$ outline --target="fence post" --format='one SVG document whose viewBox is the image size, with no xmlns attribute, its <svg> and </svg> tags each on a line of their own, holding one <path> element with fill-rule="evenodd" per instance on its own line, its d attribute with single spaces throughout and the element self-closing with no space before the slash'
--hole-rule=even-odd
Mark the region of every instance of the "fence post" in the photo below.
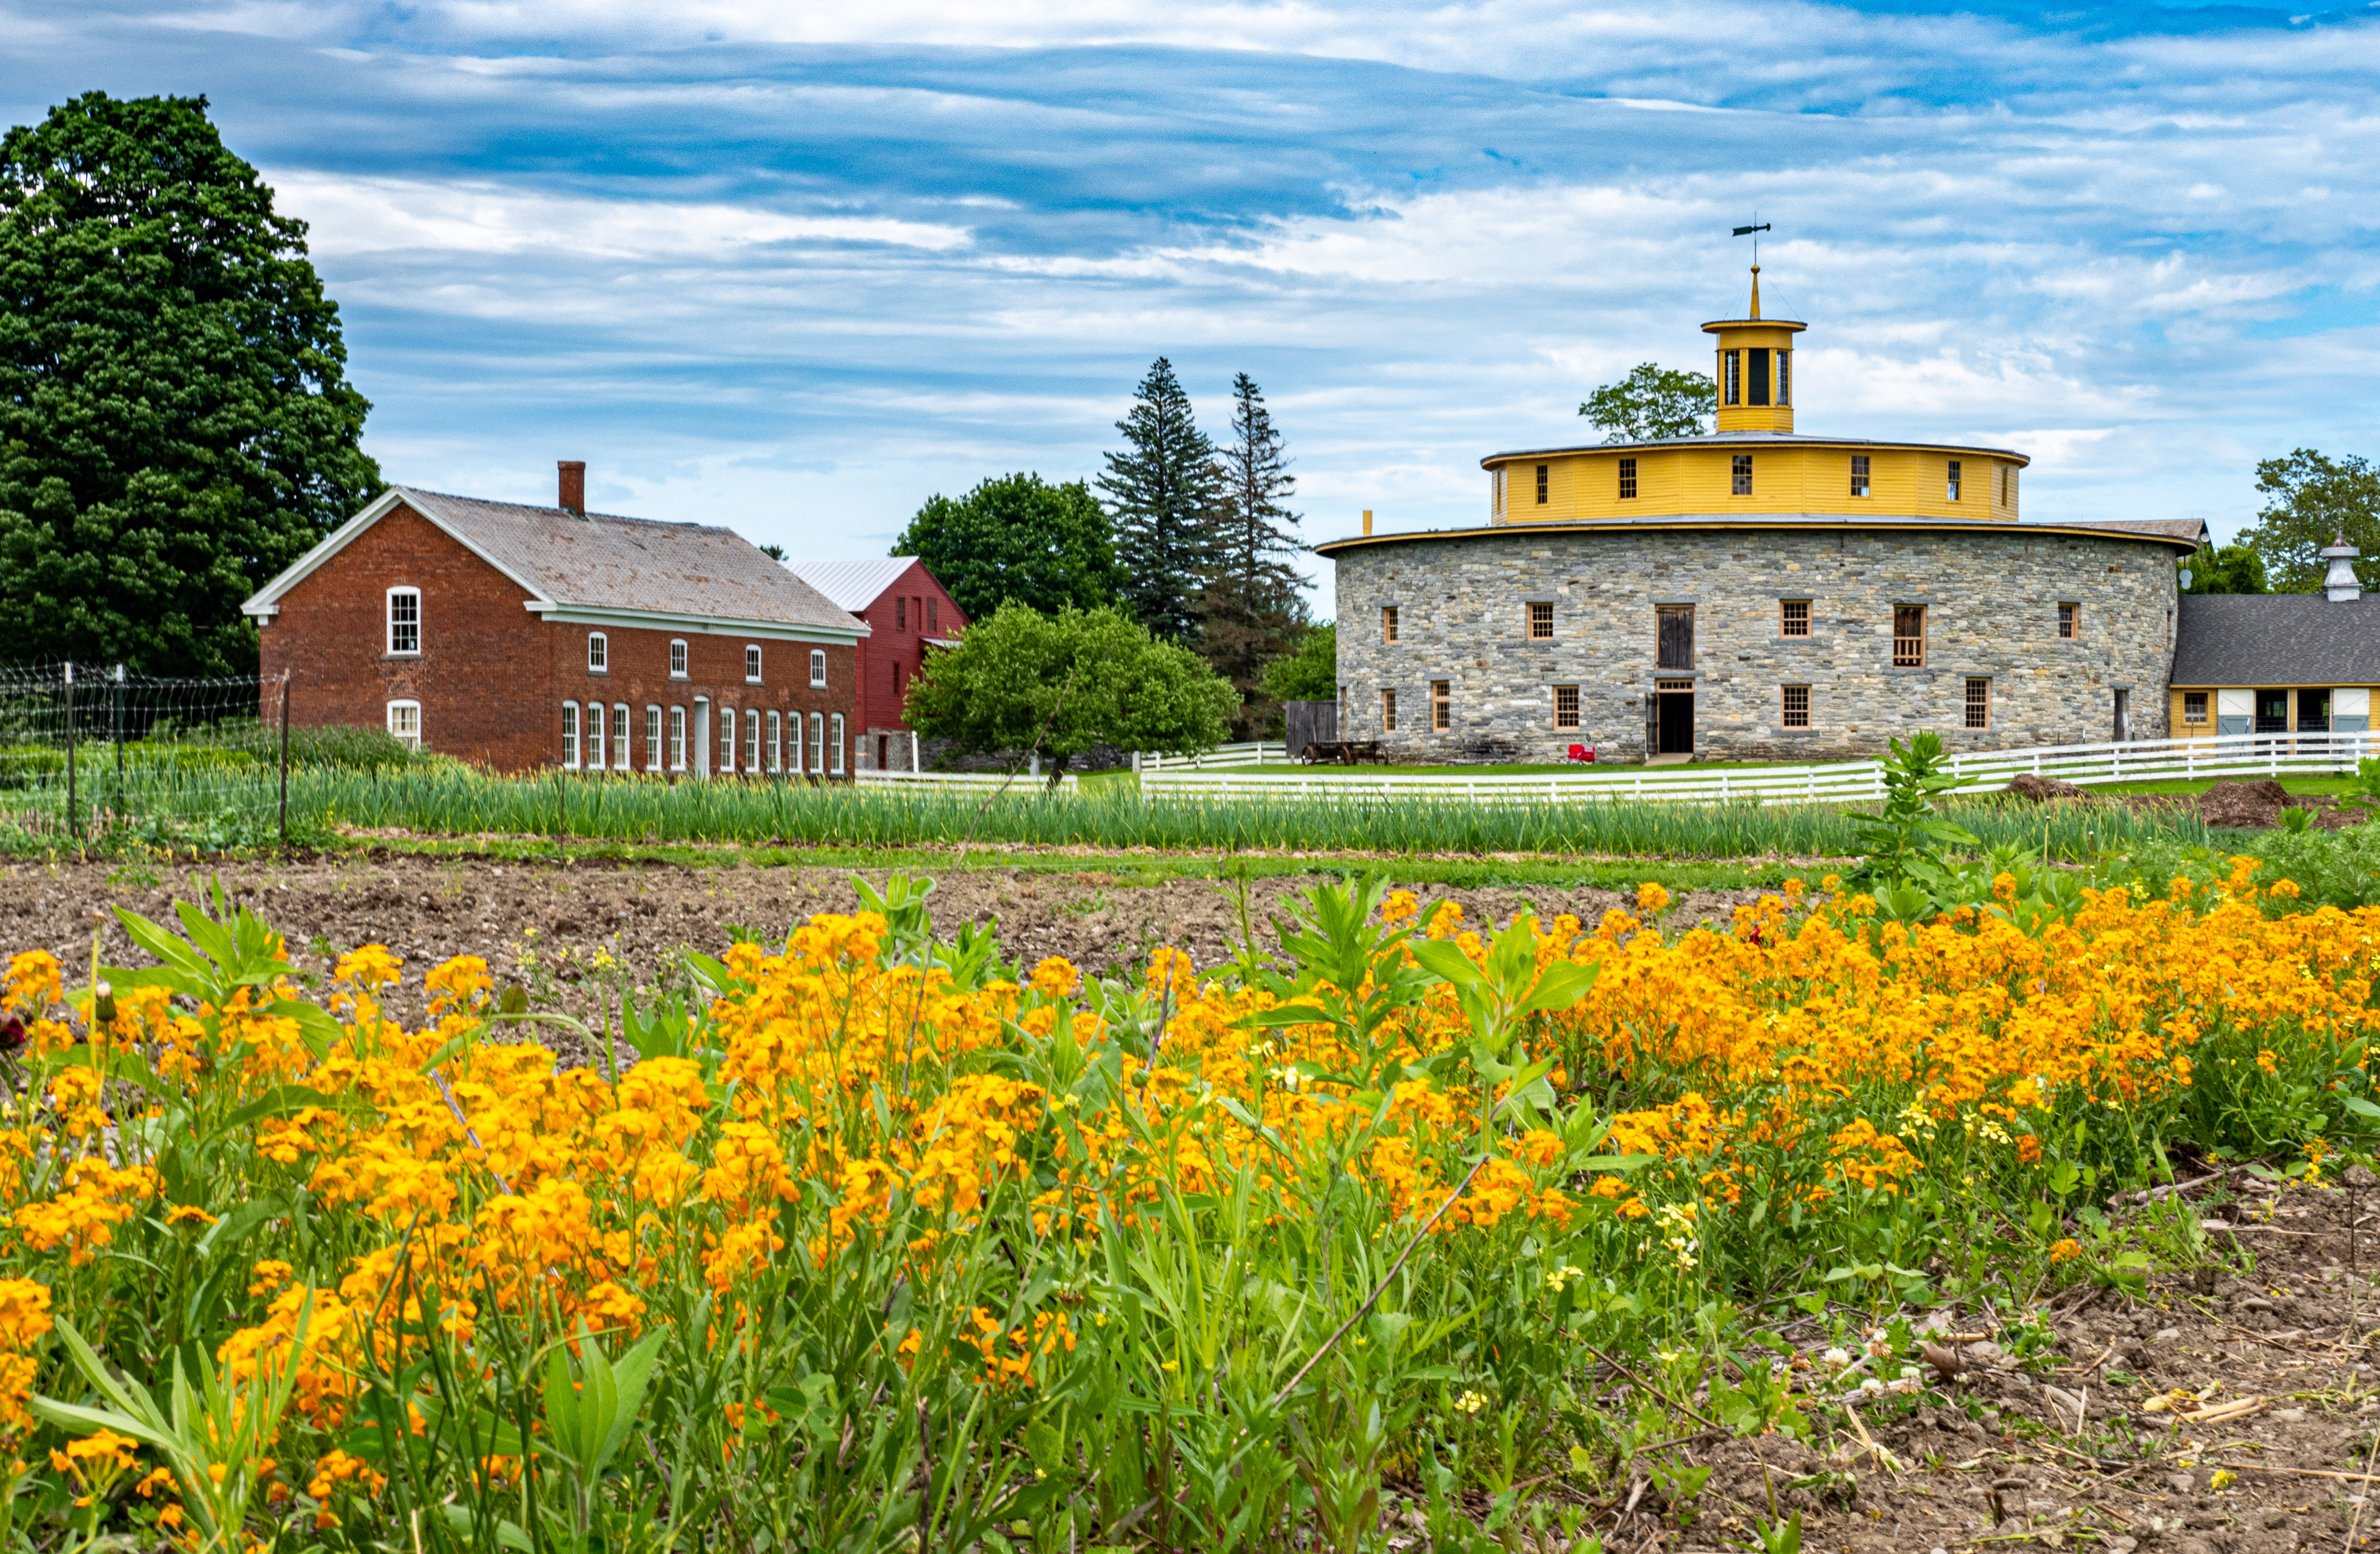
<svg viewBox="0 0 2380 1554">
<path fill-rule="evenodd" d="M 287 806 L 287 786 L 289 754 L 289 719 L 290 673 L 285 669 L 281 680 L 279 702 L 279 839 L 282 849 L 285 851 L 288 845 Z"/>
<path fill-rule="evenodd" d="M 120 662 L 114 667 L 110 689 L 111 704 L 111 737 L 115 747 L 117 782 L 115 799 L 120 821 L 125 807 L 126 757 L 124 743 L 121 711 L 122 696 L 126 676 L 126 668 Z"/>
<path fill-rule="evenodd" d="M 66 826 L 68 837 L 79 838 L 76 760 L 76 739 L 74 697 L 74 666 L 70 660 L 64 665 L 64 689 L 67 748 L 67 797 Z"/>
</svg>

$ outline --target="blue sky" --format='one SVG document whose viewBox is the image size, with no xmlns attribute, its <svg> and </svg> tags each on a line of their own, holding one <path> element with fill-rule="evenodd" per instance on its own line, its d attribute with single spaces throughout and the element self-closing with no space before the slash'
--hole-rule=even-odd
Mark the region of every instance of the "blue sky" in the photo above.
<svg viewBox="0 0 2380 1554">
<path fill-rule="evenodd" d="M 809 557 L 880 554 L 923 499 L 1010 469 L 1090 476 L 1150 358 L 1168 354 L 1218 435 L 1233 371 L 1258 379 L 1291 442 L 1308 539 L 1349 533 L 1366 506 L 1389 528 L 1481 522 L 1485 452 L 1591 437 L 1577 403 L 1639 360 L 1707 369 L 1700 322 L 1741 308 L 1752 212 L 1777 228 L 1762 251 L 1767 310 L 1808 321 L 1797 386 L 1803 431 L 1985 442 L 2030 451 L 2028 516 L 2205 516 L 2227 535 L 2254 515 L 2253 462 L 2299 446 L 2379 455 L 2380 0 L 2330 12 L 2253 6 L 1813 5 L 1792 0 L 1642 0 L 1594 8 L 1540 3 L 884 0 L 863 6 L 446 0 L 395 5 L 237 0 L 0 0 L 0 110 L 19 124 L 76 91 L 206 93 L 226 138 L 311 225 L 315 259 L 344 310 L 354 378 L 375 403 L 366 442 L 394 480 L 478 494 L 550 501 L 556 457 L 586 458 L 592 501 L 613 511 L 722 522 Z"/>
</svg>

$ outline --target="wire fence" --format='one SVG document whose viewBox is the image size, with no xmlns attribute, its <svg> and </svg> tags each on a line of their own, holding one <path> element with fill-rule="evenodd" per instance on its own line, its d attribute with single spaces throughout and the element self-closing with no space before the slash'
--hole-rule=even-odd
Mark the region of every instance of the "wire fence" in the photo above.
<svg viewBox="0 0 2380 1554">
<path fill-rule="evenodd" d="M 248 845 L 285 839 L 287 749 L 285 682 L 264 686 L 257 677 L 176 678 L 142 674 L 121 666 L 68 662 L 0 668 L 0 844 L 56 847 L 120 837 L 164 844 Z"/>
</svg>

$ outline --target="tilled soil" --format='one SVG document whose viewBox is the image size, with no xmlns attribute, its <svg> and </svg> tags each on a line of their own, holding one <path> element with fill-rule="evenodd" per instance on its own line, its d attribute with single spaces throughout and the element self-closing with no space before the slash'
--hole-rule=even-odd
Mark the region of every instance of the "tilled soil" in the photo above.
<svg viewBox="0 0 2380 1554">
<path fill-rule="evenodd" d="M 2152 1282 L 2143 1300 L 2094 1282 L 2064 1291 L 2040 1309 L 2058 1336 L 2055 1346 L 2021 1360 L 1998 1343 L 2010 1330 L 1943 1311 L 1931 1316 L 1943 1349 L 1966 1373 L 1946 1380 L 1929 1367 L 1926 1401 L 1889 1396 L 1860 1407 L 1861 1421 L 1805 1445 L 1779 1436 L 1688 1443 L 1685 1457 L 1714 1471 L 1684 1529 L 1648 1485 L 1629 1516 L 1609 1502 L 1592 1520 L 1609 1549 L 1706 1550 L 1754 1542 L 1752 1529 L 1779 1514 L 1803 1513 L 1805 1550 L 1881 1551 L 2069 1546 L 2193 1554 L 2272 1554 L 2302 1548 L 2362 1549 L 2380 1535 L 2380 1502 L 2366 1504 L 2380 1436 L 2380 1358 L 2368 1342 L 2380 1326 L 2379 1238 L 2366 1223 L 2350 1250 L 2350 1220 L 2369 1218 L 2374 1192 L 2329 1185 L 2270 1194 L 2243 1177 L 2198 1188 L 2213 1266 Z M 2143 1404 L 2178 1390 L 2205 1400 L 2206 1423 Z M 1815 1362 L 1828 1342 L 1815 1325 L 1793 1336 Z"/>
<path fill-rule="evenodd" d="M 389 1008 L 406 1018 L 420 1014 L 421 973 L 456 953 L 481 954 L 500 981 L 519 981 L 542 1003 L 576 1014 L 595 1002 L 588 967 L 599 951 L 609 954 L 631 987 L 665 984 L 686 949 L 718 956 L 730 942 L 730 925 L 778 939 L 814 913 L 854 911 L 860 904 L 847 869 L 607 862 L 517 863 L 389 853 L 151 870 L 99 863 L 0 866 L 0 953 L 46 947 L 72 966 L 88 965 L 95 928 L 104 965 L 144 964 L 109 908 L 120 906 L 170 924 L 174 901 L 202 901 L 213 882 L 282 932 L 302 970 L 323 971 L 337 953 L 378 941 L 405 958 L 406 977 Z M 1159 943 L 1186 949 L 1202 968 L 1228 958 L 1244 931 L 1237 885 L 1194 879 L 1130 884 L 1098 870 L 1059 873 L 993 868 L 940 871 L 928 902 L 937 932 L 947 937 L 964 923 L 994 922 L 1003 954 L 1026 965 L 1055 954 L 1097 976 L 1135 971 Z M 1470 922 L 1504 921 L 1526 901 L 1547 917 L 1569 911 L 1591 925 L 1625 898 L 1607 889 L 1450 890 L 1415 885 L 1425 901 L 1455 900 Z M 1245 922 L 1265 948 L 1272 944 L 1271 920 L 1314 882 L 1310 877 L 1255 879 L 1246 884 Z M 1670 921 L 1727 920 L 1755 892 L 1681 893 Z"/>
</svg>

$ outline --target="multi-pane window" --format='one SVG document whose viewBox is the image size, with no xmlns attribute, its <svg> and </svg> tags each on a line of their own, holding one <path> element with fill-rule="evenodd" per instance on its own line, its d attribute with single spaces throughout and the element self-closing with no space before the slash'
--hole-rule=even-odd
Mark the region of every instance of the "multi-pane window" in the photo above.
<svg viewBox="0 0 2380 1554">
<path fill-rule="evenodd" d="M 745 650 L 745 669 L 746 678 L 748 683 L 759 683 L 763 679 L 761 648 L 756 644 L 748 644 Z"/>
<path fill-rule="evenodd" d="M 670 643 L 669 670 L 670 675 L 674 678 L 686 678 L 688 673 L 687 657 L 687 645 L 684 639 L 672 639 Z"/>
<path fill-rule="evenodd" d="M 1392 688 L 1383 687 L 1380 692 L 1381 727 L 1384 733 L 1394 733 L 1397 727 L 1396 691 Z"/>
<path fill-rule="evenodd" d="M 1781 348 L 1776 352 L 1776 404 L 1780 407 L 1790 407 L 1791 403 L 1791 349 Z"/>
<path fill-rule="evenodd" d="M 615 704 L 613 712 L 613 763 L 615 770 L 625 771 L 631 768 L 632 736 L 631 733 L 632 712 L 628 704 Z"/>
<path fill-rule="evenodd" d="M 1892 662 L 1895 667 L 1922 667 L 1925 661 L 1925 607 L 1921 605 L 1899 605 L 1894 607 Z"/>
<path fill-rule="evenodd" d="M 1690 605 L 1666 605 L 1657 607 L 1657 668 L 1688 672 L 1694 668 L 1694 608 Z"/>
<path fill-rule="evenodd" d="M 809 718 L 810 771 L 821 772 L 824 769 L 824 719 L 821 713 L 812 712 Z"/>
<path fill-rule="evenodd" d="M 824 688 L 827 685 L 827 662 L 825 652 L 821 650 L 813 650 L 810 656 L 810 684 L 813 688 Z"/>
<path fill-rule="evenodd" d="M 783 771 L 782 714 L 771 710 L 768 714 L 767 770 L 773 774 Z"/>
<path fill-rule="evenodd" d="M 720 710 L 719 769 L 722 774 L 732 774 L 736 766 L 736 714 L 735 709 L 722 707 Z"/>
<path fill-rule="evenodd" d="M 2060 639 L 2071 640 L 2079 638 L 2079 602 L 2060 602 L 2058 606 L 2058 635 Z"/>
<path fill-rule="evenodd" d="M 421 710 L 419 702 L 414 700 L 392 700 L 386 706 L 386 719 L 388 733 L 409 748 L 419 749 L 421 742 Z"/>
<path fill-rule="evenodd" d="M 2205 724 L 2208 721 L 2208 693 L 2202 691 L 2183 693 L 2183 721 L 2185 724 Z"/>
<path fill-rule="evenodd" d="M 761 766 L 761 714 L 758 709 L 747 709 L 745 716 L 746 747 L 744 760 L 744 769 L 747 774 L 759 771 Z"/>
<path fill-rule="evenodd" d="M 1785 600 L 1780 601 L 1780 636 L 1790 637 L 1807 637 L 1811 636 L 1811 601 L 1807 600 Z"/>
<path fill-rule="evenodd" d="M 645 767 L 648 771 L 663 770 L 663 732 L 662 710 L 659 705 L 648 705 L 645 710 L 646 750 Z"/>
<path fill-rule="evenodd" d="M 1638 461 L 1633 457 L 1623 457 L 1618 460 L 1618 498 L 1623 500 L 1633 500 L 1638 496 Z"/>
<path fill-rule="evenodd" d="M 1753 457 L 1749 455 L 1737 455 L 1732 456 L 1732 495 L 1753 495 Z"/>
<path fill-rule="evenodd" d="M 589 673 L 608 673 L 608 641 L 606 634 L 600 632 L 589 632 L 588 638 L 587 662 Z"/>
<path fill-rule="evenodd" d="M 1850 495 L 1855 498 L 1865 498 L 1871 496 L 1871 455 L 1854 455 L 1851 459 Z"/>
<path fill-rule="evenodd" d="M 1554 604 L 1549 601 L 1530 601 L 1527 606 L 1527 636 L 1534 640 L 1550 640 L 1554 636 Z"/>
<path fill-rule="evenodd" d="M 607 765 L 606 732 L 607 719 L 605 704 L 596 702 L 588 704 L 585 710 L 586 765 L 589 770 L 600 771 Z"/>
<path fill-rule="evenodd" d="M 803 718 L 799 711 L 787 713 L 789 771 L 799 775 L 805 769 L 804 758 Z"/>
<path fill-rule="evenodd" d="M 1553 688 L 1554 728 L 1559 731 L 1577 731 L 1581 726 L 1581 709 L 1580 687 L 1576 686 L 1558 686 Z"/>
<path fill-rule="evenodd" d="M 1947 500 L 1953 502 L 1961 501 L 1961 460 L 1953 459 L 1947 461 Z"/>
<path fill-rule="evenodd" d="M 393 656 L 419 654 L 421 643 L 420 595 L 417 588 L 392 588 L 387 594 L 386 651 Z"/>
<path fill-rule="evenodd" d="M 1742 401 L 1741 353 L 1735 349 L 1722 352 L 1723 363 L 1723 384 L 1722 404 L 1729 406 L 1738 406 Z"/>
<path fill-rule="evenodd" d="M 669 710 L 669 765 L 671 770 L 682 771 L 686 769 L 686 709 L 682 706 L 672 706 Z"/>
<path fill-rule="evenodd" d="M 576 768 L 579 765 L 580 707 L 576 701 L 566 701 L 563 703 L 562 765 L 567 768 Z"/>
<path fill-rule="evenodd" d="M 1381 607 L 1382 639 L 1384 643 L 1396 643 L 1399 639 L 1399 607 L 1394 605 Z"/>
<path fill-rule="evenodd" d="M 845 771 L 844 715 L 837 712 L 832 716 L 832 774 L 842 775 Z"/>
<path fill-rule="evenodd" d="M 1811 686 L 1786 686 L 1781 687 L 1780 722 L 1783 727 L 1790 729 L 1806 729 L 1811 727 Z"/>
<path fill-rule="evenodd" d="M 1431 713 L 1431 725 L 1434 732 L 1448 732 L 1451 728 L 1451 681 L 1432 681 L 1430 693 Z"/>
<path fill-rule="evenodd" d="M 1536 504 L 1548 504 L 1549 497 L 1549 466 L 1542 464 L 1535 466 L 1536 492 Z"/>
<path fill-rule="evenodd" d="M 1990 726 L 1990 679 L 1983 677 L 1970 677 L 1965 680 L 1964 705 L 1964 728 L 1971 730 L 1987 730 Z"/>
</svg>

